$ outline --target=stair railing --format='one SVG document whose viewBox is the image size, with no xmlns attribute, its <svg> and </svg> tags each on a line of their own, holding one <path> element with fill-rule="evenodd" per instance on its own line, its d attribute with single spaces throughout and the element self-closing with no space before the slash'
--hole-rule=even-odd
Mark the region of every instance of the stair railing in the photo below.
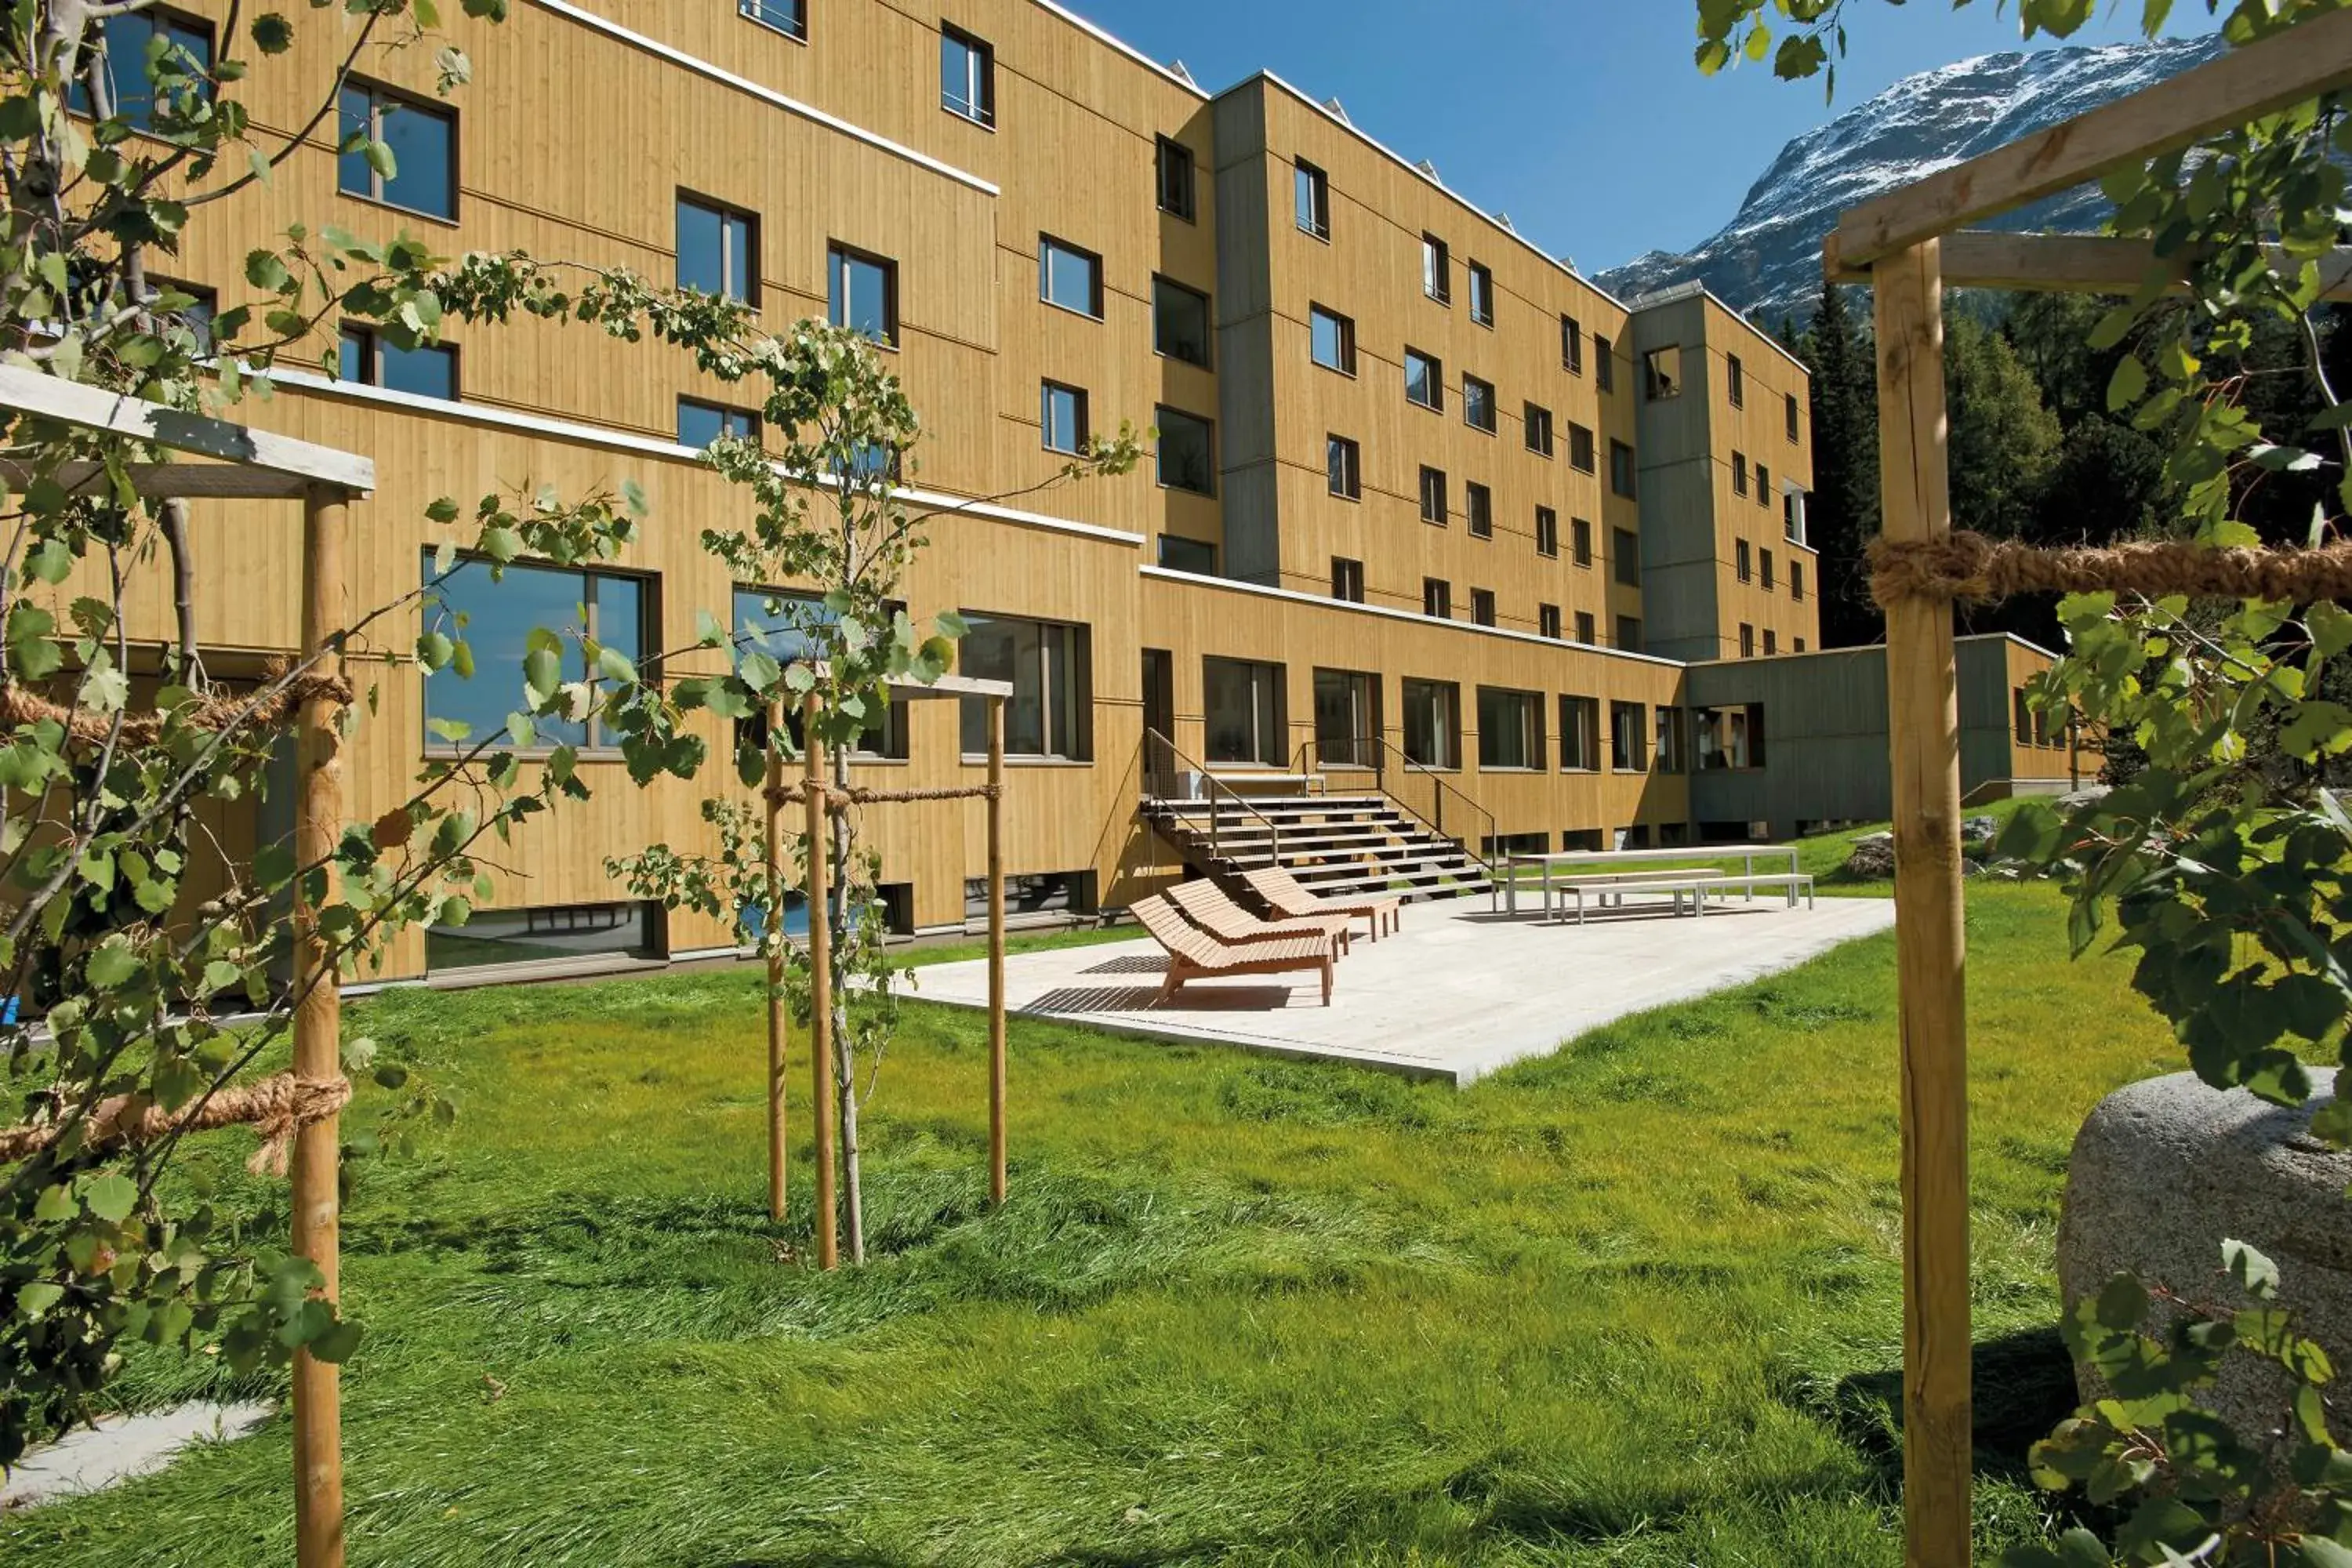
<svg viewBox="0 0 2352 1568">
<path fill-rule="evenodd" d="M 1142 778 L 1147 797 L 1163 800 L 1196 797 L 1179 795 L 1180 780 L 1188 777 L 1202 784 L 1210 805 L 1211 858 L 1226 860 L 1222 841 L 1223 821 L 1220 801 L 1228 799 L 1266 828 L 1269 851 L 1279 865 L 1280 826 L 1245 796 L 1232 789 L 1205 767 L 1196 763 L 1159 731 L 1147 728 L 1143 739 Z"/>
<path fill-rule="evenodd" d="M 1472 797 L 1433 770 L 1411 759 L 1381 735 L 1355 735 L 1343 742 L 1327 742 L 1321 737 L 1303 743 L 1293 761 L 1293 773 L 1310 772 L 1309 758 L 1318 768 L 1364 767 L 1368 752 L 1379 791 L 1425 829 L 1465 848 L 1487 875 L 1491 889 L 1496 884 L 1495 846 L 1497 840 L 1496 817 Z M 1475 850 L 1462 835 L 1448 832 L 1445 826 L 1447 798 L 1454 799 L 1456 822 L 1484 823 L 1485 831 Z M 1430 790 L 1431 809 L 1425 812 L 1391 783 L 1392 777 L 1425 782 Z M 1344 744 L 1347 754 L 1335 763 L 1334 757 Z"/>
</svg>

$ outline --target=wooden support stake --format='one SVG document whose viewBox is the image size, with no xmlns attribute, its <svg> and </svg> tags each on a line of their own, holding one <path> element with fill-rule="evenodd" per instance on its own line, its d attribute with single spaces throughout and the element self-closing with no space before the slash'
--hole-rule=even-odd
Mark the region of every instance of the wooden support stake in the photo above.
<svg viewBox="0 0 2352 1568">
<path fill-rule="evenodd" d="M 1919 596 L 1897 601 L 1886 611 L 1900 1021 L 1906 1327 L 1904 1446 L 1906 1562 L 1910 1568 L 1967 1568 L 1970 1563 L 1971 1376 L 1965 1004 L 1958 721 L 1952 607 L 1945 600 Z M 1880 260 L 1874 269 L 1885 537 L 1897 541 L 1929 541 L 1950 533 L 1939 243 L 1930 239 Z"/>
<path fill-rule="evenodd" d="M 834 1119 L 831 961 L 826 861 L 829 837 L 822 743 L 816 733 L 817 709 L 814 694 L 803 704 L 808 884 L 807 901 L 811 973 L 811 1042 L 814 1093 L 812 1112 L 815 1151 L 815 1228 L 819 1268 L 827 1270 L 838 1268 L 838 1224 L 835 1210 L 835 1135 Z"/>
<path fill-rule="evenodd" d="M 345 1559 L 338 1367 L 298 1349 L 291 1366 L 298 1568 L 341 1568 Z M 340 994 L 329 945 L 320 936 L 312 875 L 298 879 L 293 899 L 294 979 L 299 1000 L 293 1018 L 293 1068 L 299 1078 L 327 1081 L 340 1077 Z M 298 867 L 327 861 L 340 837 L 343 806 L 339 721 L 341 704 L 313 682 L 299 710 L 297 735 L 298 793 L 293 848 Z M 326 1300 L 339 1299 L 339 1117 L 330 1117 L 300 1126 L 295 1137 L 291 1166 L 292 1247 L 318 1267 Z M 320 487 L 305 495 L 300 635 L 305 650 L 320 649 L 348 623 L 342 548 L 349 506 L 342 489 Z M 330 650 L 314 669 L 329 680 L 343 672 L 340 648 Z M 321 891 L 331 871 L 313 873 Z"/>
<path fill-rule="evenodd" d="M 785 1215 L 787 1199 L 785 1091 L 787 1026 L 784 989 L 783 874 L 781 867 L 783 763 L 779 745 L 782 713 L 772 703 L 768 710 L 771 731 L 767 758 L 763 847 L 767 866 L 763 932 L 767 940 L 768 1153 L 769 1198 L 772 1221 L 781 1223 Z"/>
<path fill-rule="evenodd" d="M 990 1174 L 992 1205 L 1002 1207 L 1007 1193 L 1007 1142 L 1006 1124 L 1007 1053 L 1005 1009 L 1005 922 L 1003 830 L 1003 802 L 1005 700 L 999 695 L 988 698 L 988 780 L 992 790 L 988 799 L 987 830 L 990 1120 Z"/>
</svg>

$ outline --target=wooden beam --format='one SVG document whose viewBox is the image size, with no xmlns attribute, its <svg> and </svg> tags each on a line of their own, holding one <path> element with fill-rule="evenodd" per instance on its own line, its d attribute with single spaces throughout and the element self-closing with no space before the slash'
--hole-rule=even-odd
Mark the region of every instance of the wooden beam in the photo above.
<svg viewBox="0 0 2352 1568">
<path fill-rule="evenodd" d="M 306 497 L 316 482 L 274 470 L 231 463 L 135 463 L 125 466 L 137 494 L 150 500 L 295 500 Z M 60 464 L 48 475 L 70 493 L 92 493 L 103 488 L 105 466 L 86 460 Z M 18 492 L 37 476 L 33 468 L 19 461 L 0 458 L 0 478 Z"/>
<path fill-rule="evenodd" d="M 823 744 L 817 734 L 817 701 L 813 693 L 803 699 L 807 882 L 808 957 L 811 967 L 811 1044 L 813 1079 L 812 1120 L 814 1148 L 814 1228 L 819 1268 L 828 1271 L 839 1267 L 835 1158 L 835 1085 L 827 857 L 828 837 Z"/>
<path fill-rule="evenodd" d="M 0 364 L 0 408 L 91 429 L 100 430 L 334 488 L 349 497 L 371 494 L 376 486 L 373 463 L 365 457 L 123 395 L 15 365 Z"/>
<path fill-rule="evenodd" d="M 1972 1452 L 1966 1047 L 1958 712 L 1952 605 L 1937 598 L 1904 598 L 1887 608 L 1887 659 L 1892 762 L 1900 1039 L 1905 1304 L 1904 1488 L 1908 1568 L 1969 1568 Z M 1874 268 L 1884 533 L 1889 540 L 1933 540 L 1951 533 L 1939 253 L 1932 239 Z"/>
<path fill-rule="evenodd" d="M 1864 266 L 1920 242 L 2099 178 L 2115 168 L 2185 146 L 2232 127 L 2352 83 L 2352 10 L 2320 15 L 2274 36 L 2039 132 L 2024 137 L 1848 210 L 1836 226 L 1839 252 L 1849 266 Z"/>
<path fill-rule="evenodd" d="M 782 855 L 783 756 L 776 741 L 784 719 L 781 706 L 771 702 L 767 715 L 770 727 L 765 773 L 763 845 L 766 861 L 763 943 L 768 949 L 766 964 L 768 1078 L 769 1193 L 772 1223 L 782 1224 L 787 1206 L 785 1072 L 787 1037 Z"/>
<path fill-rule="evenodd" d="M 2024 234 L 1966 229 L 1942 237 L 1944 287 L 2124 295 L 2137 293 L 2159 262 L 2150 240 L 2088 235 Z M 2338 247 L 2319 259 L 2321 301 L 2352 301 L 2352 247 Z M 1848 263 L 1838 249 L 1834 233 L 1824 243 L 1824 272 L 1830 282 L 1867 284 L 1871 279 L 1871 268 Z M 2167 259 L 2167 293 L 2187 293 L 2184 263 L 2179 258 Z M 2273 252 L 2273 264 L 2283 268 L 2292 265 L 2284 252 Z"/>
<path fill-rule="evenodd" d="M 991 1203 L 1001 1209 L 1007 1195 L 1007 1069 L 1003 823 L 1004 739 L 1006 700 L 1001 695 L 987 698 L 988 745 L 987 857 L 988 908 L 987 973 L 989 998 L 989 1135 Z"/>
</svg>

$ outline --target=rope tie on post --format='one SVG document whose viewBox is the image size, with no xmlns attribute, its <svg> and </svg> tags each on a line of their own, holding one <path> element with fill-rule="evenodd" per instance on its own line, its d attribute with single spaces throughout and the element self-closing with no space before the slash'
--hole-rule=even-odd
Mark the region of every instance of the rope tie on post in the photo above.
<svg viewBox="0 0 2352 1568">
<path fill-rule="evenodd" d="M 2307 603 L 2352 597 L 2352 542 L 2315 549 L 2214 548 L 2179 542 L 2137 542 L 2107 547 L 2040 547 L 1959 531 L 1943 538 L 1909 541 L 1874 540 L 1865 551 L 1873 599 L 1883 607 L 1907 599 L 1993 601 L 2030 593 L 2132 592 L 2152 598 L 2178 595 Z"/>
<path fill-rule="evenodd" d="M 80 1120 L 0 1128 L 0 1163 L 15 1163 L 55 1146 L 70 1131 L 79 1131 L 83 1152 L 145 1145 L 174 1133 L 205 1131 L 239 1125 L 252 1126 L 263 1141 L 246 1164 L 254 1173 L 285 1174 L 294 1138 L 301 1128 L 336 1116 L 352 1099 L 352 1085 L 344 1078 L 323 1080 L 299 1078 L 289 1071 L 250 1084 L 221 1089 L 182 1110 L 168 1110 L 140 1095 L 120 1095 L 100 1101 Z"/>
<path fill-rule="evenodd" d="M 183 710 L 187 723 L 200 731 L 219 731 L 240 721 L 252 728 L 284 725 L 314 696 L 349 706 L 355 695 L 352 682 L 341 677 L 305 672 L 256 705 L 252 694 L 208 696 L 198 700 L 192 711 Z M 103 745 L 114 730 L 114 716 L 59 703 L 20 685 L 0 686 L 0 723 L 13 728 L 45 721 L 56 722 L 75 741 L 86 745 Z M 120 737 L 131 744 L 152 744 L 163 732 L 166 715 L 153 711 L 121 715 Z"/>
</svg>

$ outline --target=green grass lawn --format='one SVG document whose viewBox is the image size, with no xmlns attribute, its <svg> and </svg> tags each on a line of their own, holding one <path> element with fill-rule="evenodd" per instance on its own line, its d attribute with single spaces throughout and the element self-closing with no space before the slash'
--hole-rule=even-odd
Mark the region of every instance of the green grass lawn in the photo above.
<svg viewBox="0 0 2352 1568">
<path fill-rule="evenodd" d="M 1892 1404 L 1900 1338 L 1893 937 L 1855 942 L 1783 977 L 1615 1025 L 1464 1091 L 1377 1074 L 1013 1023 L 1011 1207 L 983 1214 L 983 1021 L 918 1005 L 888 1058 L 866 1123 L 872 1265 L 827 1278 L 802 1264 L 809 1171 L 794 1165 L 795 1222 L 765 1223 L 757 977 L 740 971 L 552 988 L 387 994 L 353 1009 L 351 1023 L 457 1093 L 463 1119 L 409 1159 L 363 1168 L 345 1221 L 347 1300 L 370 1333 L 344 1384 L 352 1556 L 356 1564 L 980 1565 L 1887 1565 L 1900 1563 Z M 2018 1475 L 2024 1444 L 2070 1401 L 2050 1269 L 2057 1199 L 2072 1133 L 2104 1092 L 2178 1063 L 2168 1032 L 2126 993 L 2121 960 L 2065 961 L 2059 897 L 2041 885 L 1971 886 L 1980 1524 L 1993 1543 L 2042 1531 L 2044 1503 Z M 16 1566 L 289 1563 L 289 1428 L 284 1421 L 109 1494 L 0 1521 L 0 1560 Z M 128 1397 L 149 1404 L 217 1385 L 209 1365 L 143 1357 L 128 1369 Z M 257 1198 L 233 1134 L 211 1145 L 237 1193 Z M 804 1068 L 792 1110 L 795 1148 L 805 1139 Z"/>
</svg>

